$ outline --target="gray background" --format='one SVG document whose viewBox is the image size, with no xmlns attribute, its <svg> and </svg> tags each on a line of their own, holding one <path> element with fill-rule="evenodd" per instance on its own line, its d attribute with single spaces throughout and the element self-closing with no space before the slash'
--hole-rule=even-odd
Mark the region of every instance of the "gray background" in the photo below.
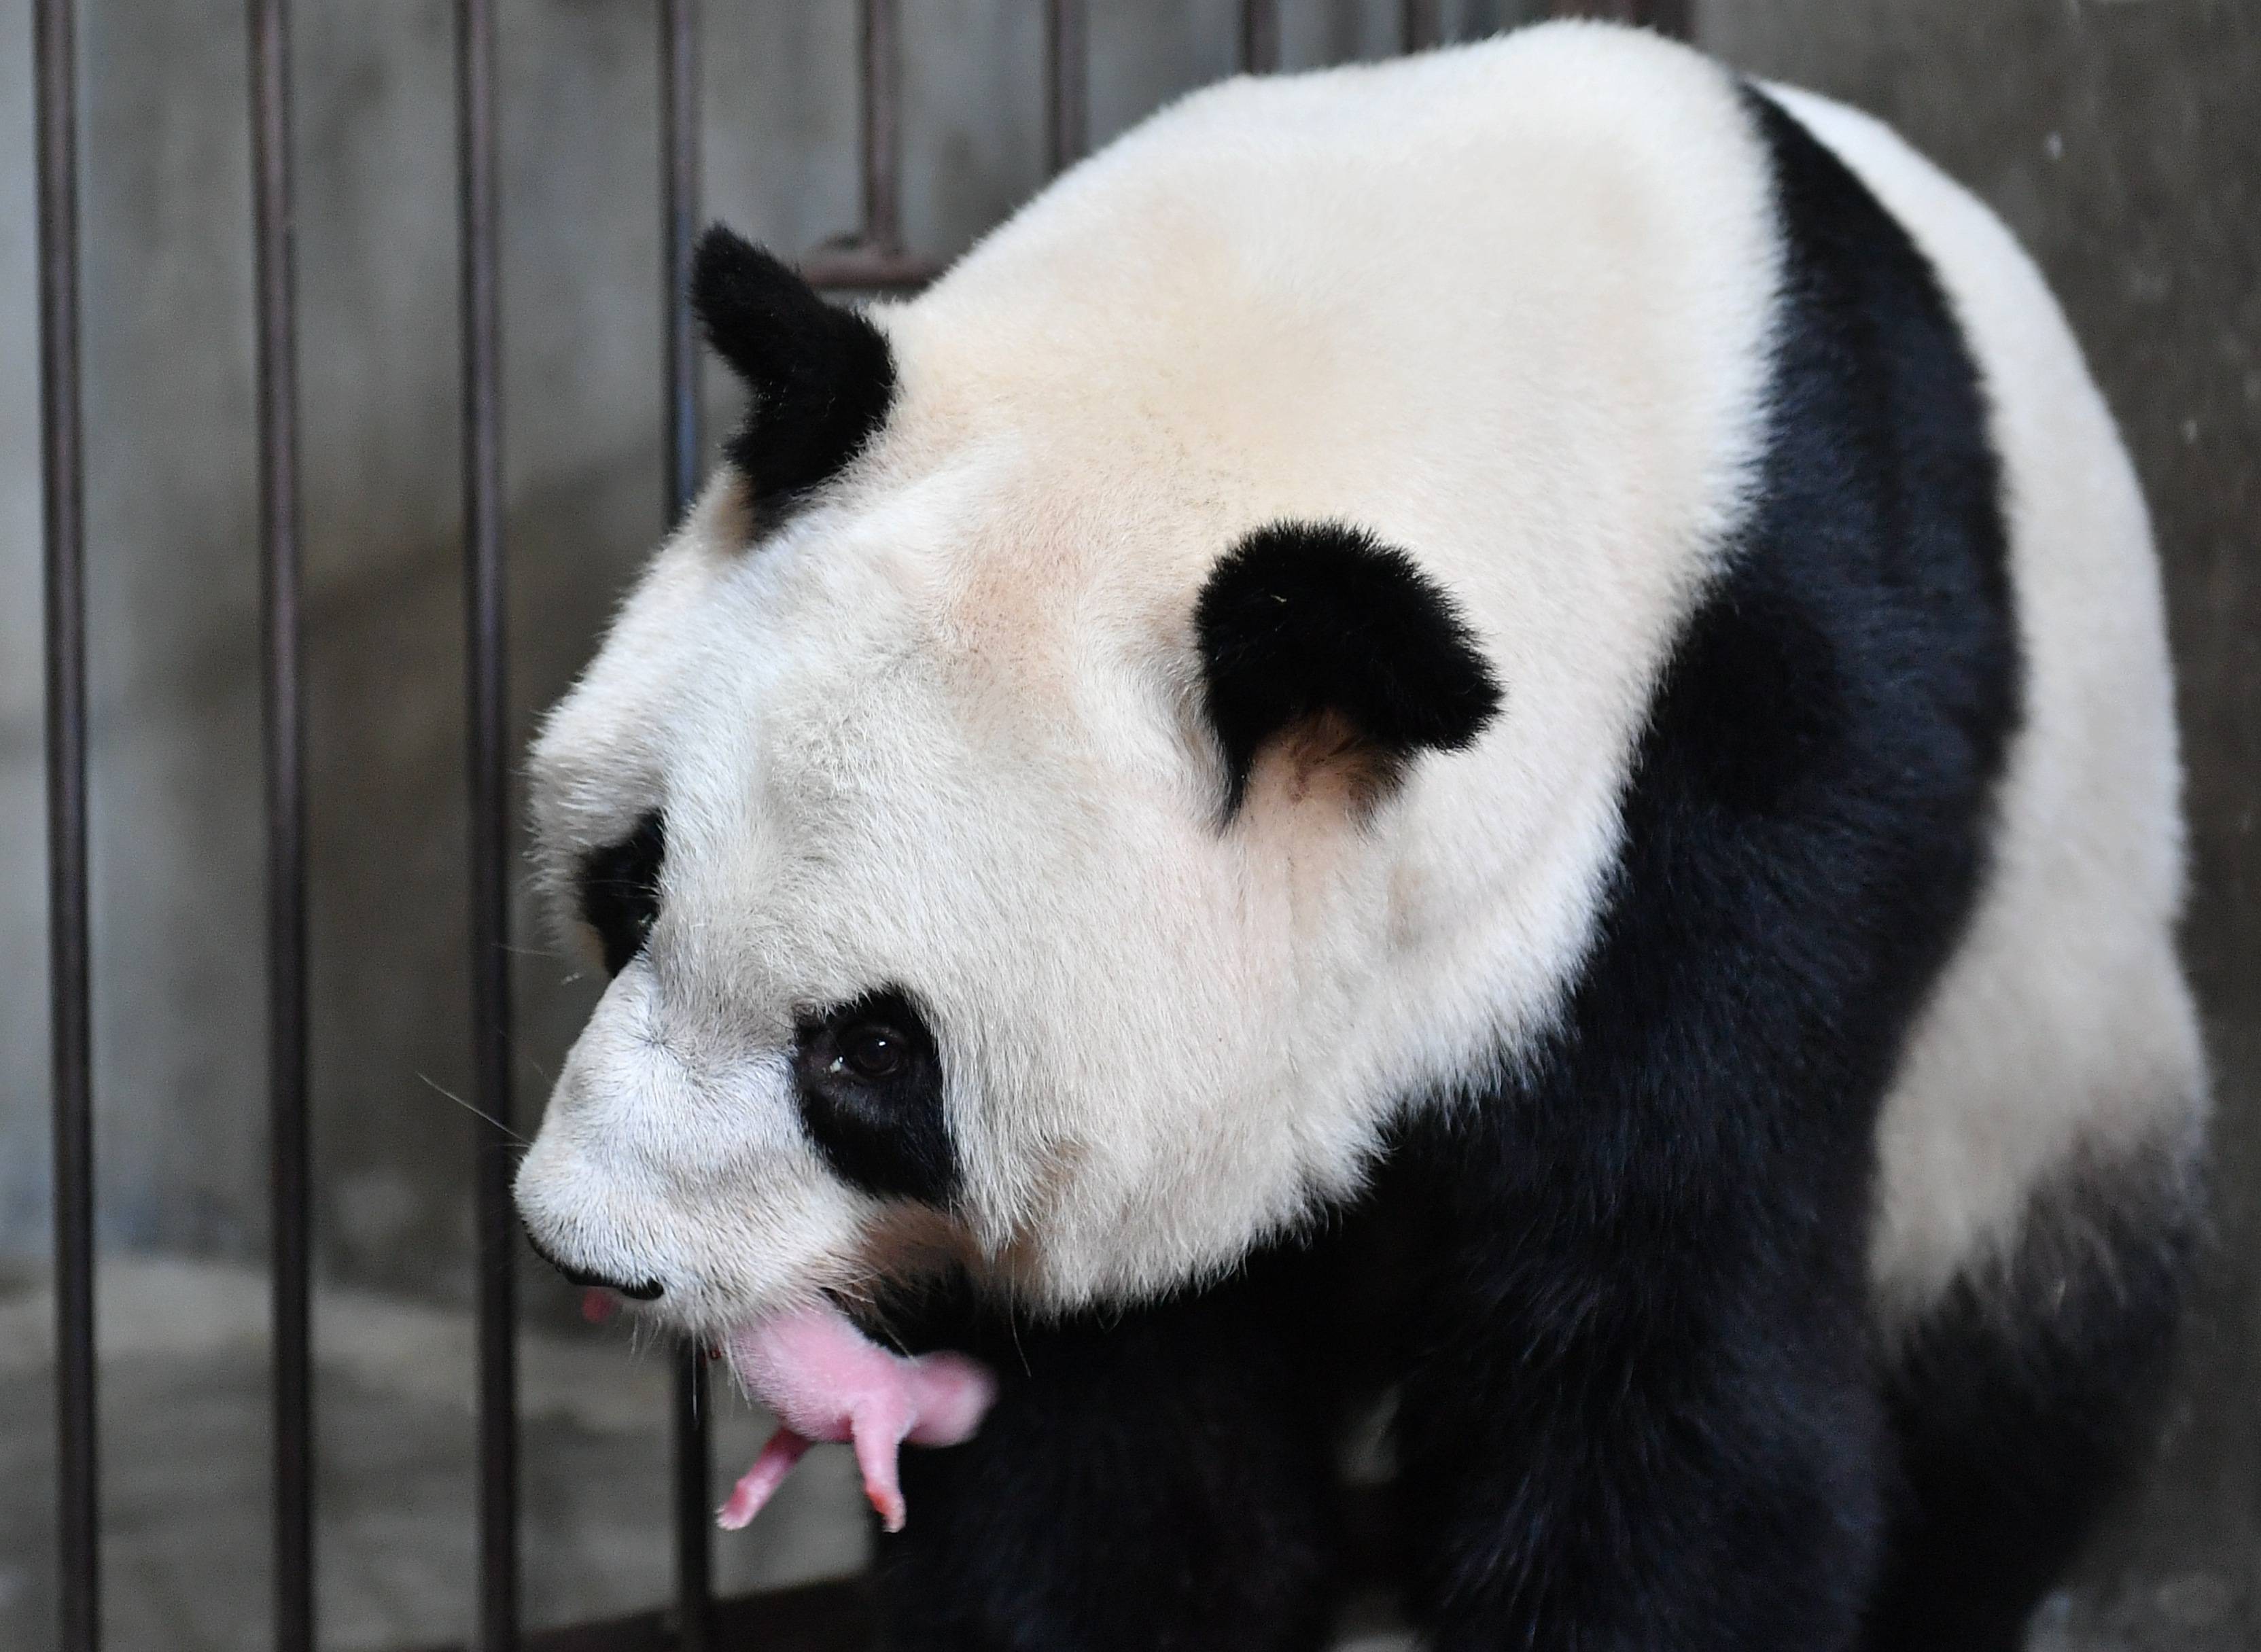
<svg viewBox="0 0 2261 1652">
<path fill-rule="evenodd" d="M 1698 0 L 1698 35 L 1732 62 L 1846 97 L 1882 114 L 2001 211 L 2053 277 L 2123 422 L 2159 520 L 2188 743 L 2196 888 L 2187 939 L 2220 1076 L 2219 1243 L 2163 1466 L 2049 1627 L 2078 1645 L 2221 1648 L 2261 1645 L 2255 1080 L 2261 1068 L 2254 959 L 2261 614 L 2251 544 L 2261 485 L 2261 4 L 2255 0 Z M 240 7 L 219 0 L 90 0 L 83 24 L 97 1089 L 103 1239 L 128 1302 L 152 1254 L 255 1266 L 265 1248 L 248 152 Z M 297 67 L 312 803 L 313 1050 L 321 1271 L 334 1300 L 370 1290 L 449 1310 L 469 1291 L 465 1119 L 466 1021 L 450 7 L 435 0 L 313 0 L 298 7 Z M 504 0 L 501 10 L 506 407 L 513 693 L 520 725 L 563 686 L 660 524 L 655 8 L 635 0 Z M 19 847 L 0 865 L 0 1304 L 36 1296 L 48 1214 L 39 715 L 37 416 L 26 6 L 0 25 L 0 841 Z M 790 251 L 851 226 L 855 208 L 852 6 L 721 0 L 705 8 L 707 209 Z M 906 0 L 907 232 L 922 252 L 953 253 L 1041 182 L 1040 32 L 1035 0 Z M 1232 7 L 1223 0 L 1094 5 L 1094 131 L 1101 140 L 1172 95 L 1231 68 Z M 520 921 L 521 1117 L 530 1117 L 592 990 Z M 1396 5 L 1288 2 L 1290 65 L 1389 50 Z M 118 1429 L 161 1421 L 164 1390 L 121 1367 L 111 1396 Z M 0 1548 L 0 1616 L 45 1588 Z M 560 1294 L 534 1278 L 535 1324 L 570 1341 Z M 657 1555 L 613 1591 L 627 1603 L 664 1587 Z M 1446 7 L 1462 31 L 1502 21 L 1497 4 Z"/>
</svg>

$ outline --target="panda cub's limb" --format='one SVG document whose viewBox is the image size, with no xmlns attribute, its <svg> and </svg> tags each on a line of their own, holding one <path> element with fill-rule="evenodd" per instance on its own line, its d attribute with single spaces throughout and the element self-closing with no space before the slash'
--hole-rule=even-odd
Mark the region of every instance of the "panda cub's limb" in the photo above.
<svg viewBox="0 0 2261 1652">
<path fill-rule="evenodd" d="M 915 302 L 851 315 L 727 234 L 702 250 L 697 302 L 752 403 L 722 475 L 661 557 L 535 751 L 537 852 L 616 977 L 566 1065 L 517 1191 L 532 1236 L 576 1276 L 620 1281 L 664 1325 L 770 1347 L 792 1314 L 980 1359 L 999 1386 L 977 1437 L 901 1462 L 905 1529 L 879 1550 L 888 1634 L 901 1648 L 1318 1648 L 1372 1543 L 1339 1473 L 1343 1431 L 1386 1400 L 1391 1421 L 1385 1566 L 1427 1646 L 1675 1652 L 2006 1652 L 2149 1437 L 2193 1237 L 2206 1076 L 2171 936 L 2181 884 L 2174 729 L 2150 532 L 2124 453 L 2052 301 L 1999 225 L 1877 126 L 1627 31 L 1554 25 L 1396 65 L 1229 85 L 1188 100 L 1073 171 Z"/>
</svg>

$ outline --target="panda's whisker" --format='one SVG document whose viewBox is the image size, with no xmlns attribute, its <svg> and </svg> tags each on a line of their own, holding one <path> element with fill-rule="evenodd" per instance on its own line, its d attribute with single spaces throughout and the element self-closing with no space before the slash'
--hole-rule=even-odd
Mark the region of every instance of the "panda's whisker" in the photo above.
<svg viewBox="0 0 2261 1652">
<path fill-rule="evenodd" d="M 441 1085 L 427 1074 L 419 1072 L 415 1077 L 433 1091 L 500 1131 L 514 1145 L 520 1147 L 531 1147 L 531 1142 L 503 1122 Z"/>
<path fill-rule="evenodd" d="M 1007 1318 L 1008 1327 L 1013 1342 L 1016 1356 L 1021 1365 L 1024 1376 L 1033 1378 L 1034 1373 L 1021 1340 L 1019 1318 L 1017 1315 L 1008 1311 Z"/>
</svg>

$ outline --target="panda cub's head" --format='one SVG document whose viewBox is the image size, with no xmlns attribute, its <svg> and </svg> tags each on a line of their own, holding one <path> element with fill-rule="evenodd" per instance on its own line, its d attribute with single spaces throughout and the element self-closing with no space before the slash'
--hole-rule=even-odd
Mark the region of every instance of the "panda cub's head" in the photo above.
<svg viewBox="0 0 2261 1652">
<path fill-rule="evenodd" d="M 612 982 L 564 1066 L 516 1193 L 534 1241 L 571 1272 L 623 1286 L 670 1324 L 705 1335 L 924 1268 L 955 1265 L 1038 1306 L 1123 1298 L 1203 1275 L 1357 1182 L 1419 1026 L 1373 988 L 1409 938 L 1394 894 L 1407 792 L 1432 757 L 1469 746 L 1495 718 L 1501 691 L 1452 598 L 1365 521 L 1302 515 L 1263 408 L 1234 405 L 1231 362 L 1188 364 L 1118 317 L 1086 339 L 1000 322 L 966 269 L 914 305 L 866 317 L 829 305 L 767 255 L 717 229 L 700 247 L 693 295 L 712 345 L 747 384 L 751 406 L 721 471 L 628 600 L 596 662 L 546 722 L 532 763 L 538 863 L 558 908 L 602 956 Z"/>
</svg>

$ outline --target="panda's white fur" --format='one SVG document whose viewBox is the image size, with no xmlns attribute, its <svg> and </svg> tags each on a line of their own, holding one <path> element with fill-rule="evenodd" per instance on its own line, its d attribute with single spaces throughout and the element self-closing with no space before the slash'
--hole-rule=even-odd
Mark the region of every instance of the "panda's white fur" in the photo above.
<svg viewBox="0 0 2261 1652">
<path fill-rule="evenodd" d="M 544 725 L 532 770 L 540 863 L 564 900 L 581 859 L 664 808 L 668 851 L 658 924 L 571 1054 L 518 1188 L 529 1227 L 581 1268 L 664 1284 L 658 1312 L 707 1332 L 942 1248 L 1041 1305 L 1129 1300 L 1216 1270 L 1360 1182 L 1396 1107 L 1449 1104 L 1547 1030 L 1585 953 L 1618 846 L 1619 799 L 1659 669 L 1745 505 L 1760 441 L 1779 255 L 1767 164 L 1732 81 L 1685 49 L 1613 29 L 1556 25 L 1391 65 L 1223 84 L 1188 98 L 1069 174 L 915 301 L 874 309 L 901 377 L 886 425 L 842 478 L 763 536 L 727 470 L 660 554 L 587 674 Z M 2192 1014 L 2171 944 L 2181 858 L 2168 674 L 2147 525 L 2126 458 L 2063 320 L 2028 262 L 1988 213 L 1873 122 L 1788 92 L 1788 106 L 1873 188 L 1934 262 L 1985 377 L 2004 468 L 2026 687 L 1983 901 L 1910 1045 L 1885 1110 L 1873 1275 L 1887 1320 L 1908 1318 L 2014 1233 L 2030 1191 L 2079 1159 L 2189 1135 L 2205 1088 Z M 1373 810 L 1307 806 L 1340 777 L 1274 757 L 1223 830 L 1219 754 L 1202 717 L 1192 607 L 1222 549 L 1280 518 L 1355 521 L 1409 550 L 1459 605 L 1504 687 L 1507 707 L 1469 751 L 1427 757 Z M 795 1015 L 884 981 L 915 991 L 938 1027 L 965 1186 L 958 1218 L 913 1219 L 841 1182 L 804 1137 L 786 1074 Z"/>
</svg>

